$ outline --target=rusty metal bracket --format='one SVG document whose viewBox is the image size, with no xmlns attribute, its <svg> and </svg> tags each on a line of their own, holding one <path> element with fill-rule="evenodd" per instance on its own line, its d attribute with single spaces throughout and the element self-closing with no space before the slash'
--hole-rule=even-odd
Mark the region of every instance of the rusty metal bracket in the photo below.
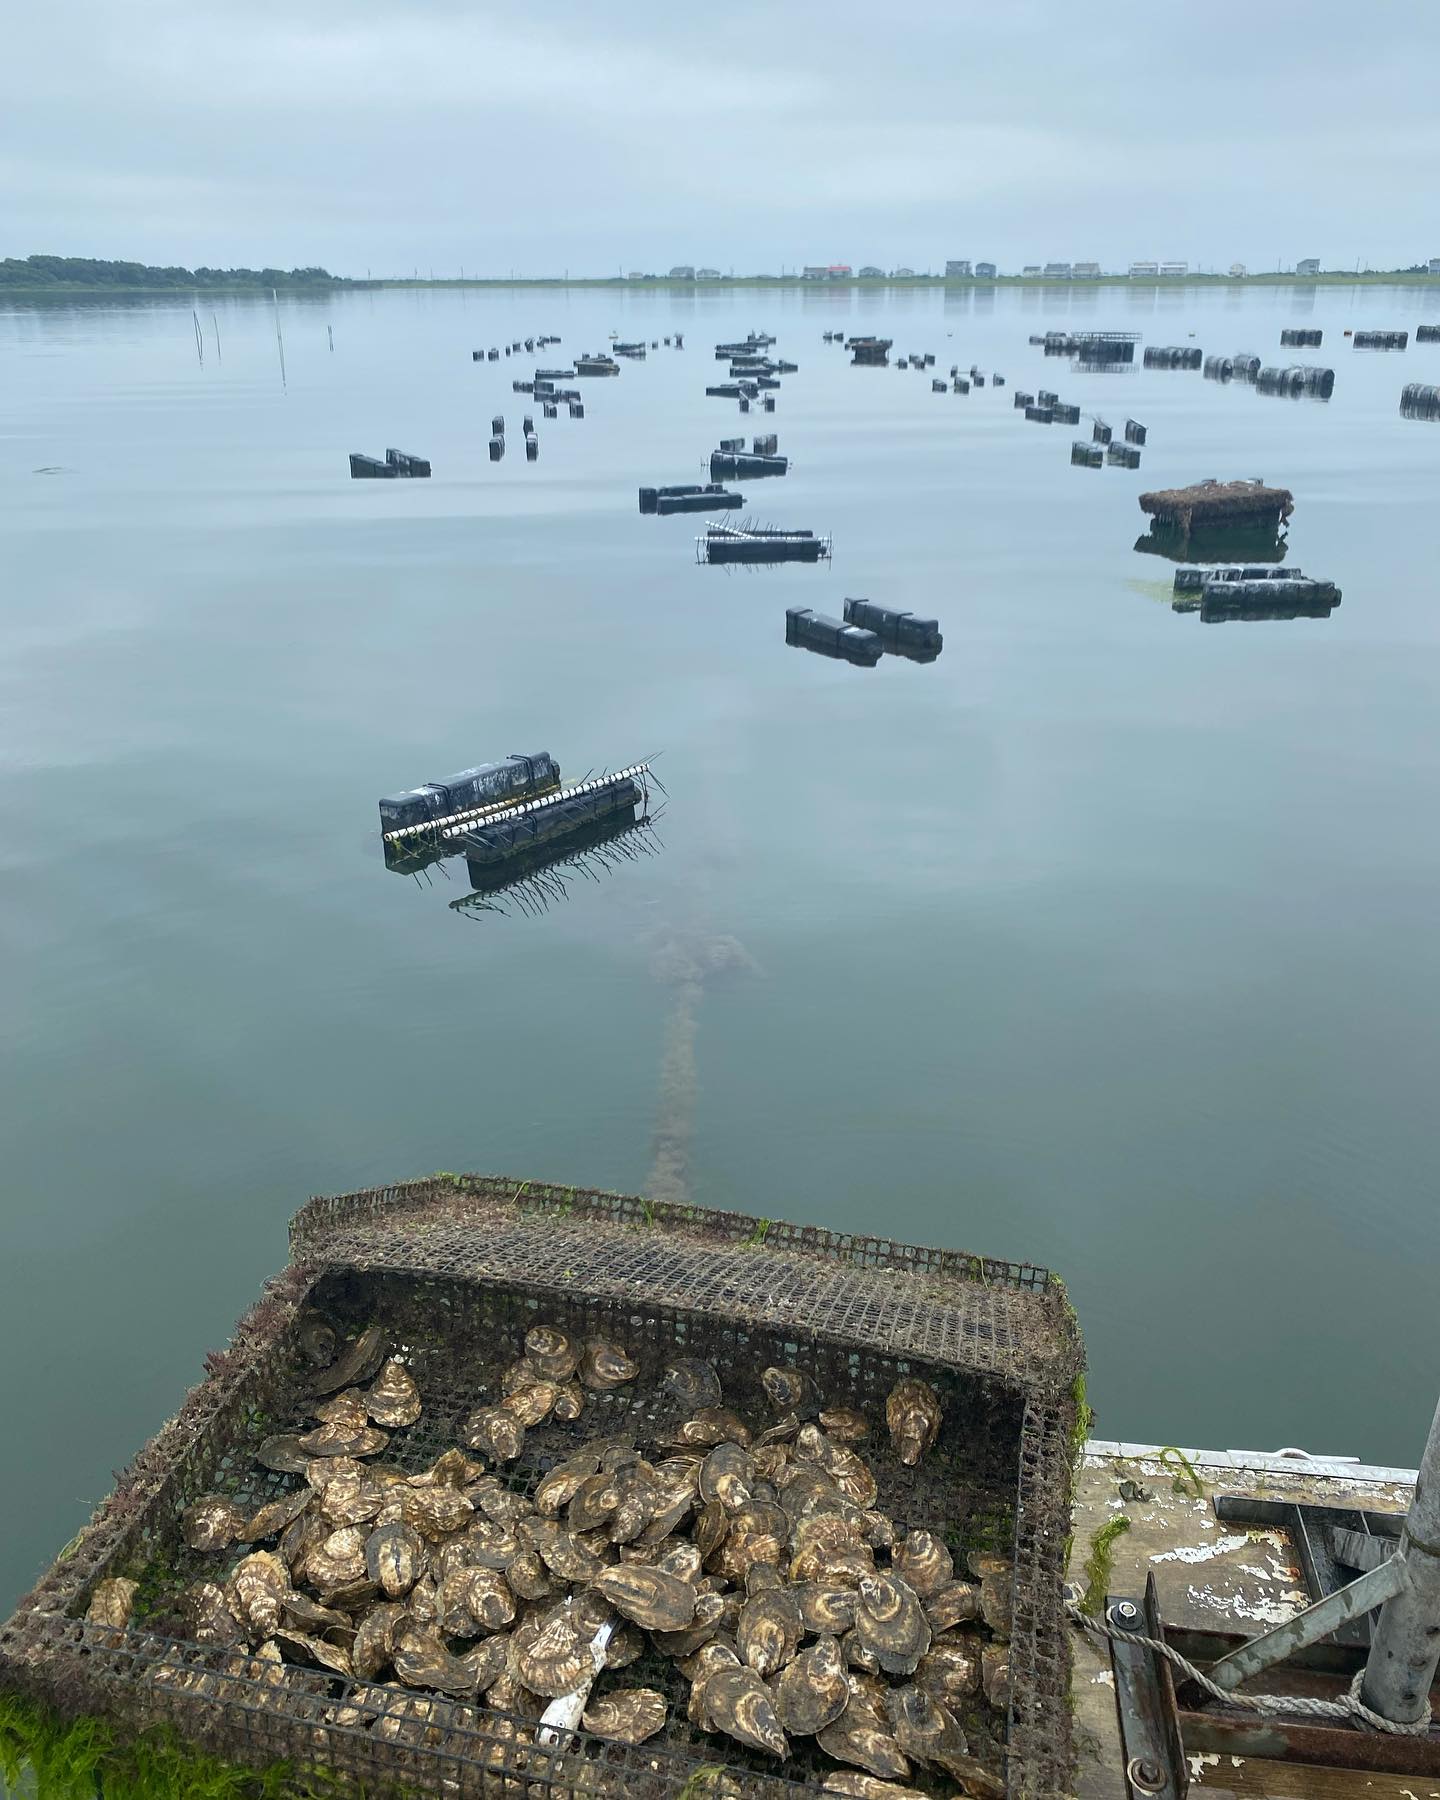
<svg viewBox="0 0 1440 1800">
<path fill-rule="evenodd" d="M 1181 1741 L 1174 1685 L 1168 1662 L 1148 1649 L 1111 1640 L 1110 1647 L 1127 1788 L 1131 1800 L 1183 1800 L 1188 1790 L 1189 1772 Z M 1105 1621 L 1118 1630 L 1164 1639 L 1153 1575 L 1149 1576 L 1143 1602 L 1123 1596 L 1106 1596 Z"/>
</svg>

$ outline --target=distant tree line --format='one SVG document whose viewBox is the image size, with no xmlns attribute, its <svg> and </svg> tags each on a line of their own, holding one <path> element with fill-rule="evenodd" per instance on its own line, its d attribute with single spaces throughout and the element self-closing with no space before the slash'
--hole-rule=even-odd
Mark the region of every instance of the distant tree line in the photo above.
<svg viewBox="0 0 1440 1800">
<path fill-rule="evenodd" d="M 306 267 L 293 270 L 201 267 L 193 270 L 174 266 L 153 266 L 135 262 L 32 254 L 26 258 L 0 258 L 0 289 L 43 289 L 53 287 L 136 289 L 258 288 L 265 289 L 353 285 L 347 278 L 334 276 L 322 267 Z"/>
</svg>

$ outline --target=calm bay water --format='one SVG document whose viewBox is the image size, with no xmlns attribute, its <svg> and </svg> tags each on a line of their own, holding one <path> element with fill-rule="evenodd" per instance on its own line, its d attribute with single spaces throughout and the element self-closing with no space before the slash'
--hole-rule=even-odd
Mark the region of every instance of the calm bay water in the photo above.
<svg viewBox="0 0 1440 1800">
<path fill-rule="evenodd" d="M 1183 1444 L 1310 1449 L 1413 1463 L 1434 1403 L 1435 1153 L 1440 646 L 1430 541 L 1440 430 L 1398 418 L 1402 382 L 1440 379 L 1440 346 L 1355 354 L 1340 332 L 1440 316 L 1422 289 L 1146 293 L 364 293 L 281 303 L 288 386 L 282 387 L 270 305 L 222 301 L 198 363 L 188 301 L 0 306 L 0 952 L 4 958 L 0 1352 L 9 1528 L 0 1541 L 0 1608 L 27 1585 L 164 1416 L 285 1251 L 284 1222 L 303 1197 L 444 1167 L 642 1190 L 664 1169 L 695 1201 L 1033 1259 L 1065 1274 L 1086 1330 L 1101 1434 Z M 417 883 L 382 868 L 375 797 L 479 760 L 546 747 L 569 775 L 663 751 L 663 848 L 535 916 L 459 912 L 464 863 Z M 1330 620 L 1210 627 L 1169 610 L 1171 564 L 1135 553 L 1138 490 L 1211 476 L 1261 475 L 1296 491 L 1290 559 L 1344 587 Z M 834 566 L 736 575 L 694 566 L 695 519 L 638 517 L 637 485 L 699 479 L 703 453 L 740 429 L 777 431 L 793 473 L 744 488 L 758 518 L 834 532 Z M 1322 324 L 1335 399 L 1300 405 L 1176 372 L 1084 377 L 1026 345 L 1029 332 L 1070 321 L 1280 361 L 1283 324 Z M 916 372 L 854 369 L 820 334 L 833 325 L 982 367 L 1151 428 L 1141 472 L 1069 468 L 1070 429 L 1025 426 L 1004 389 L 938 396 Z M 516 358 L 473 366 L 469 349 L 554 330 L 566 359 L 620 335 L 687 339 L 586 388 L 587 419 L 541 421 L 538 465 L 520 455 Z M 859 670 L 785 648 L 785 605 L 838 611 L 847 592 L 941 616 L 942 659 Z M 713 342 L 767 327 L 793 361 L 773 419 L 703 397 Z M 350 483 L 345 453 L 395 445 L 432 457 L 431 482 Z M 512 427 L 503 464 L 484 456 L 493 411 Z"/>
</svg>

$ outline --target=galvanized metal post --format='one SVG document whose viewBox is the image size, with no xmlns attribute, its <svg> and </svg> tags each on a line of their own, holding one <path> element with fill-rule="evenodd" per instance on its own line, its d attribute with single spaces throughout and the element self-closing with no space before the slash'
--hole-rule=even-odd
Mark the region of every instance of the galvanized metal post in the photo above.
<svg viewBox="0 0 1440 1800">
<path fill-rule="evenodd" d="M 1382 1607 L 1368 1656 L 1361 1697 L 1368 1707 L 1397 1723 L 1412 1723 L 1422 1719 L 1440 1658 L 1440 1410 L 1438 1406 L 1417 1475 L 1415 1494 L 1393 1560 L 1403 1565 L 1406 1582 Z"/>
</svg>

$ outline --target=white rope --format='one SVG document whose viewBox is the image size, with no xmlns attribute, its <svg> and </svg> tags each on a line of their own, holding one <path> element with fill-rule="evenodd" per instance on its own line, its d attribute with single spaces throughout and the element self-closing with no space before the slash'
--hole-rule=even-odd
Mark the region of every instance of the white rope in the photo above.
<svg viewBox="0 0 1440 1800">
<path fill-rule="evenodd" d="M 1421 1736 L 1428 1732 L 1431 1722 L 1431 1709 L 1427 1700 L 1422 1718 L 1410 1724 L 1391 1720 L 1367 1707 L 1359 1697 L 1366 1669 L 1358 1669 L 1343 1699 L 1332 1701 L 1302 1696 L 1249 1695 L 1223 1688 L 1170 1646 L 1146 1635 L 1127 1632 L 1093 1619 L 1068 1599 L 1065 1606 L 1072 1622 L 1088 1632 L 1110 1640 L 1144 1648 L 1164 1657 L 1171 1665 L 1215 1699 L 1238 1709 L 1269 1715 L 1289 1715 L 1322 1719 L 1349 1719 L 1393 1735 Z"/>
</svg>

